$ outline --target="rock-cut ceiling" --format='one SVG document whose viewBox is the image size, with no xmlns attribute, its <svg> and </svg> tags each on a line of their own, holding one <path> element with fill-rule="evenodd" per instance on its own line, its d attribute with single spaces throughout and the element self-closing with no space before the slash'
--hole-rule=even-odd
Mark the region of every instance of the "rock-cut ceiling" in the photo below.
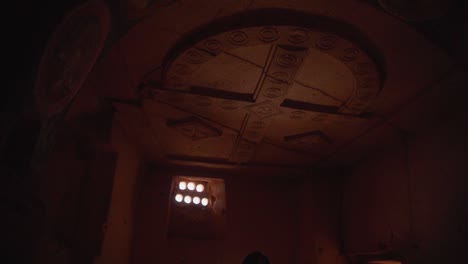
<svg viewBox="0 0 468 264">
<path fill-rule="evenodd" d="M 382 73 L 374 57 L 369 52 L 372 48 L 370 42 L 362 38 L 358 31 L 345 24 L 325 18 L 300 13 L 274 10 L 260 10 L 215 21 L 181 40 L 168 54 L 161 74 L 149 75 L 142 84 L 143 93 L 154 124 L 161 140 L 162 147 L 173 157 L 215 160 L 238 163 L 247 163 L 251 161 L 266 163 L 284 162 L 289 163 L 314 161 L 322 155 L 331 151 L 351 135 L 347 130 L 363 129 L 367 124 L 366 106 L 378 95 L 381 88 Z"/>
<path fill-rule="evenodd" d="M 290 166 L 311 165 L 332 155 L 379 123 L 382 117 L 431 84 L 449 67 L 444 56 L 413 31 L 365 5 L 354 6 L 356 14 L 352 16 L 344 8 L 334 10 L 334 16 L 321 16 L 289 9 L 275 9 L 255 8 L 221 16 L 222 5 L 193 6 L 188 2 L 179 2 L 137 24 L 110 49 L 94 71 L 88 86 L 100 87 L 100 96 L 114 99 L 118 121 L 148 159 L 162 161 L 191 161 L 230 164 L 285 165 Z M 297 10 L 321 8 L 324 4 L 313 5 L 308 0 Z M 171 22 L 170 17 L 180 16 L 179 24 Z"/>
</svg>

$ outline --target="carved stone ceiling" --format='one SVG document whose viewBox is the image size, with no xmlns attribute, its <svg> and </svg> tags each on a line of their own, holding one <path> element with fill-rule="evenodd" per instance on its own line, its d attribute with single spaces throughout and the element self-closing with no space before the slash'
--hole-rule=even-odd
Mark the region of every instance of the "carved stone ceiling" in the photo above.
<svg viewBox="0 0 468 264">
<path fill-rule="evenodd" d="M 149 159 L 163 161 L 180 160 L 213 163 L 278 165 L 294 166 L 314 164 L 329 157 L 379 124 L 383 118 L 443 75 L 450 67 L 450 63 L 440 51 L 433 47 L 417 34 L 391 18 L 362 4 L 342 1 L 328 1 L 312 4 L 308 1 L 296 1 L 294 6 L 281 1 L 251 1 L 253 5 L 244 7 L 229 1 L 218 4 L 195 6 L 183 1 L 175 1 L 172 5 L 161 7 L 165 12 L 154 11 L 154 16 L 137 24 L 111 48 L 94 71 L 89 86 L 101 87 L 100 96 L 114 98 L 119 122 Z M 340 3 L 342 8 L 332 7 L 330 2 Z M 288 7 L 288 9 L 264 9 L 266 7 Z M 341 9 L 354 8 L 353 15 Z M 178 23 L 168 22 L 172 15 Z M 199 16 L 193 15 L 194 9 L 200 11 Z"/>
<path fill-rule="evenodd" d="M 265 11 L 252 13 L 216 22 L 232 29 L 210 34 L 198 40 L 199 32 L 187 37 L 188 43 L 182 43 L 182 48 L 171 51 L 163 70 L 162 78 L 150 76 L 144 81 L 142 88 L 147 100 L 144 106 L 161 138 L 163 147 L 171 157 L 191 159 L 205 158 L 237 163 L 247 163 L 253 161 L 260 163 L 301 163 L 314 161 L 334 149 L 335 144 L 339 144 L 353 135 L 350 131 L 339 133 L 345 123 L 353 130 L 365 129 L 369 122 L 363 115 L 366 107 L 379 93 L 381 76 L 374 61 L 360 44 L 352 40 L 339 36 L 339 30 L 347 30 L 348 36 L 352 29 L 325 19 L 289 12 Z M 259 19 L 263 25 L 244 27 L 238 24 L 238 20 L 258 24 Z M 284 25 L 273 25 L 279 15 L 289 19 L 281 19 Z M 314 24 L 325 24 L 320 29 Z M 202 29 L 204 34 L 211 29 Z"/>
</svg>

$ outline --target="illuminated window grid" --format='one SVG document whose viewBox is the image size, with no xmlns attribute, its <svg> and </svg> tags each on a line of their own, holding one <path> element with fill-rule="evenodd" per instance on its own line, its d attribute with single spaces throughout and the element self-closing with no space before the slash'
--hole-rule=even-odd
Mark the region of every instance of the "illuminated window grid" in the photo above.
<svg viewBox="0 0 468 264">
<path fill-rule="evenodd" d="M 181 206 L 185 205 L 186 206 L 193 206 L 202 208 L 210 206 L 210 201 L 207 182 L 202 181 L 198 181 L 190 179 L 181 179 L 175 182 L 174 189 L 174 196 L 173 198 L 176 204 Z"/>
</svg>

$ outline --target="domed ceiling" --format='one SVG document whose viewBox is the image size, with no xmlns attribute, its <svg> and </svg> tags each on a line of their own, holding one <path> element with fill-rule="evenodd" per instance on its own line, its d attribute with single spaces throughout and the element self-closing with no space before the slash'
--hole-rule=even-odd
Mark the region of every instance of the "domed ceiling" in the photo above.
<svg viewBox="0 0 468 264">
<path fill-rule="evenodd" d="M 153 17 L 138 23 L 114 45 L 96 68 L 92 85 L 101 86 L 102 97 L 113 98 L 118 121 L 139 146 L 148 159 L 159 161 L 184 161 L 229 164 L 279 165 L 292 166 L 314 164 L 329 157 L 380 123 L 384 115 L 389 113 L 431 83 L 450 66 L 445 57 L 416 34 L 388 17 L 383 18 L 365 6 L 354 7 L 357 14 L 349 18 L 349 12 L 333 16 L 316 14 L 321 12 L 301 12 L 290 9 L 253 8 L 241 11 L 230 10 L 232 14 L 222 15 L 224 8 L 197 5 L 201 17 L 194 17 L 190 10 L 195 7 L 176 2 L 169 6 L 159 7 L 168 12 L 155 13 Z M 171 15 L 180 19 L 180 25 L 169 22 Z M 375 25 L 367 23 L 361 17 L 375 18 Z"/>
<path fill-rule="evenodd" d="M 374 59 L 368 53 L 363 40 L 354 40 L 356 30 L 331 20 L 293 12 L 273 10 L 260 10 L 216 21 L 183 39 L 169 54 L 163 67 L 162 78 L 146 79 L 143 85 L 149 101 L 148 106 L 153 116 L 166 112 L 163 117 L 155 118 L 154 122 L 163 139 L 162 144 L 173 156 L 187 157 L 196 156 L 242 163 L 254 160 L 269 162 L 306 162 L 310 159 L 332 150 L 334 145 L 341 142 L 340 131 L 344 123 L 355 127 L 366 122 L 366 106 L 378 95 L 382 78 Z"/>
</svg>

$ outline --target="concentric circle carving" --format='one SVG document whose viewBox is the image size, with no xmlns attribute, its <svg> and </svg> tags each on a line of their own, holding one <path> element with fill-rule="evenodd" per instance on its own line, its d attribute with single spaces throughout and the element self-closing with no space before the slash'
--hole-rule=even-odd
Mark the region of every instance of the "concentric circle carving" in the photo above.
<svg viewBox="0 0 468 264">
<path fill-rule="evenodd" d="M 276 60 L 277 64 L 285 68 L 292 68 L 296 67 L 301 63 L 301 59 L 294 55 L 295 54 L 284 53 L 286 54 L 281 54 Z"/>
<path fill-rule="evenodd" d="M 294 44 L 298 44 L 306 42 L 309 38 L 309 35 L 307 30 L 302 28 L 296 28 L 291 31 L 289 36 L 288 38 L 289 42 L 293 43 Z"/>
<path fill-rule="evenodd" d="M 290 118 L 293 119 L 297 119 L 295 120 L 302 119 L 306 116 L 306 113 L 303 111 L 294 111 L 290 114 Z"/>
<path fill-rule="evenodd" d="M 187 62 L 193 64 L 199 64 L 203 62 L 203 58 L 202 54 L 198 51 L 194 49 L 190 49 L 185 53 L 185 57 Z"/>
<path fill-rule="evenodd" d="M 271 42 L 275 41 L 279 38 L 279 34 L 277 30 L 273 27 L 263 27 L 258 34 L 258 38 L 262 41 L 267 42 Z"/>
<path fill-rule="evenodd" d="M 342 54 L 340 57 L 341 60 L 346 61 L 353 61 L 357 59 L 359 55 L 360 52 L 359 49 L 358 49 L 354 47 L 350 47 L 352 48 L 347 48 L 343 50 Z"/>
<path fill-rule="evenodd" d="M 327 36 L 322 36 L 319 40 L 316 45 L 318 49 L 323 50 L 330 50 L 336 47 L 337 41 L 338 41 L 338 37 L 335 35 L 325 35 Z"/>
<path fill-rule="evenodd" d="M 274 83 L 284 83 L 288 82 L 290 77 L 288 73 L 284 72 L 273 72 L 272 74 L 268 76 L 270 81 Z"/>
<path fill-rule="evenodd" d="M 248 43 L 248 36 L 245 32 L 241 31 L 234 31 L 229 34 L 229 40 L 232 44 L 239 45 L 244 45 Z"/>
<path fill-rule="evenodd" d="M 266 104 L 261 104 L 254 108 L 253 107 L 253 112 L 257 114 L 259 116 L 268 116 L 272 114 L 275 110 L 275 109 L 272 105 Z"/>
<path fill-rule="evenodd" d="M 217 54 L 221 53 L 222 52 L 224 48 L 222 43 L 218 40 L 214 39 L 209 39 L 205 41 L 203 45 L 206 50 L 212 53 Z"/>
<path fill-rule="evenodd" d="M 284 93 L 283 89 L 278 87 L 270 87 L 266 89 L 265 90 L 263 93 L 264 96 L 270 98 L 276 98 L 281 97 Z"/>
</svg>

